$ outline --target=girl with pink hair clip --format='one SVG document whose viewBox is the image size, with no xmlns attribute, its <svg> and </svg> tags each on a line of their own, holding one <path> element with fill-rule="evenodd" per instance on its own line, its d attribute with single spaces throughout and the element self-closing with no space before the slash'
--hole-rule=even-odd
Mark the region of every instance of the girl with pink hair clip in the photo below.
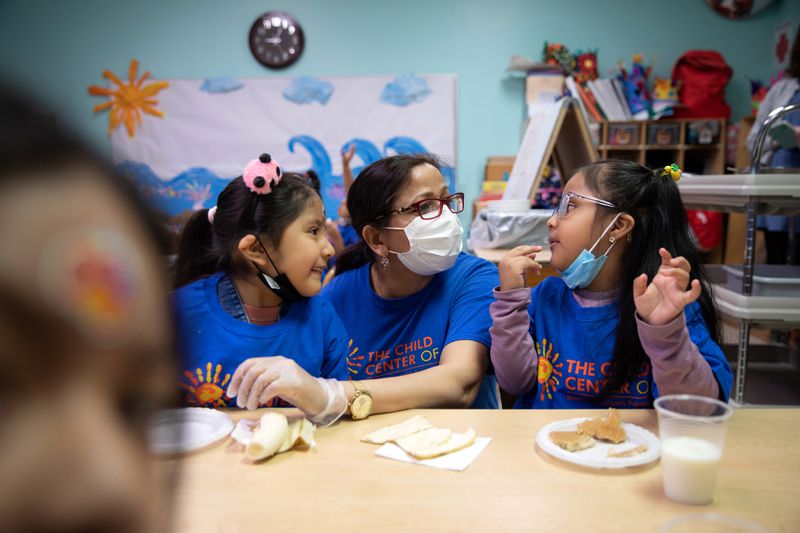
<svg viewBox="0 0 800 533">
<path fill-rule="evenodd" d="M 184 357 L 182 382 L 187 405 L 252 408 L 292 404 L 302 410 L 312 422 L 323 425 L 335 422 L 347 409 L 347 399 L 340 381 L 348 379 L 345 360 L 348 340 L 345 329 L 329 301 L 313 298 L 322 288 L 322 275 L 335 251 L 326 237 L 324 207 L 318 194 L 302 176 L 283 173 L 279 164 L 266 153 L 246 164 L 243 174 L 233 180 L 219 195 L 216 207 L 196 212 L 188 221 L 181 237 L 175 269 L 176 290 L 172 293 L 179 324 L 179 338 Z"/>
</svg>

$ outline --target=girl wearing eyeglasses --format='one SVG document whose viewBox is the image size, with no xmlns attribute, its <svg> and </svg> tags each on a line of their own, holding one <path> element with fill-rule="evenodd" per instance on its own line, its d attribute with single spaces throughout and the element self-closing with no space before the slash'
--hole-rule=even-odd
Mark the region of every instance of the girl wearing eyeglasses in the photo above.
<svg viewBox="0 0 800 533">
<path fill-rule="evenodd" d="M 718 325 L 710 286 L 689 235 L 685 211 L 676 182 L 681 177 L 677 164 L 653 171 L 630 161 L 610 160 L 593 163 L 578 170 L 566 184 L 561 203 L 548 221 L 552 265 L 562 276 L 545 279 L 533 289 L 524 288 L 524 275 L 529 271 L 539 272 L 540 266 L 535 260 L 539 246 L 519 246 L 508 253 L 499 263 L 500 287 L 494 291 L 491 357 L 500 387 L 518 396 L 515 408 L 581 408 L 594 407 L 649 408 L 658 395 L 681 393 L 698 394 L 727 401 L 732 385 L 732 372 L 719 345 Z"/>
<path fill-rule="evenodd" d="M 487 261 L 462 253 L 462 227 L 457 215 L 464 209 L 464 195 L 448 190 L 437 160 L 429 155 L 398 155 L 377 161 L 363 169 L 349 191 L 347 203 L 352 225 L 362 240 L 337 260 L 336 275 L 320 294 L 332 302 L 353 341 L 350 347 L 347 363 L 352 386 L 348 386 L 348 400 L 352 400 L 358 387 L 360 396 L 368 394 L 372 402 L 371 409 L 361 415 L 419 407 L 498 407 L 496 384 L 492 375 L 484 380 L 489 360 L 489 306 L 498 280 L 496 267 Z"/>
</svg>

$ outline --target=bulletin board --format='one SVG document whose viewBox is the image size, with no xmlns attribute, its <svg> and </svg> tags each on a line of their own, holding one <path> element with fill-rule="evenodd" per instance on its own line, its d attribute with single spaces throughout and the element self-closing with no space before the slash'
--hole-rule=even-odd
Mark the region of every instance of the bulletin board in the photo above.
<svg viewBox="0 0 800 533">
<path fill-rule="evenodd" d="M 158 96 L 161 118 L 144 114 L 134 136 L 126 135 L 122 129 L 113 132 L 111 139 L 113 157 L 118 169 L 131 178 L 170 222 L 179 225 L 195 210 L 215 206 L 217 196 L 231 179 L 240 175 L 245 164 L 263 152 L 269 152 L 285 171 L 304 172 L 312 168 L 318 175 L 327 216 L 336 219 L 338 206 L 344 197 L 340 152 L 351 144 L 355 144 L 355 156 L 351 164 L 355 176 L 365 166 L 385 156 L 401 153 L 433 153 L 445 161 L 443 172 L 455 192 L 456 77 L 451 75 L 395 76 L 323 77 L 236 79 L 168 79 L 169 85 Z"/>
</svg>

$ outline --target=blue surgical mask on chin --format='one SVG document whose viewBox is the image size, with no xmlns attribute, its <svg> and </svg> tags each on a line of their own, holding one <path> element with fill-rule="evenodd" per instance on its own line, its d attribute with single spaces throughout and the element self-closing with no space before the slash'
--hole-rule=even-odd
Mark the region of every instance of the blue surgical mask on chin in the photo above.
<svg viewBox="0 0 800 533">
<path fill-rule="evenodd" d="M 607 259 L 607 255 L 613 247 L 615 242 L 612 243 L 603 255 L 596 258 L 592 252 L 596 247 L 600 241 L 616 222 L 621 213 L 619 213 L 595 242 L 591 249 L 588 250 L 584 248 L 575 260 L 564 271 L 559 271 L 564 282 L 570 289 L 583 288 L 588 287 L 596 277 Z"/>
</svg>

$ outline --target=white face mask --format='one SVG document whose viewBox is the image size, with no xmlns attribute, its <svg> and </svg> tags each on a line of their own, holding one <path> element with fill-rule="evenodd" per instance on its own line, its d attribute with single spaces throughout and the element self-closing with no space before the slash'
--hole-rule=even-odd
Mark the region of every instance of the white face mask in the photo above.
<svg viewBox="0 0 800 533">
<path fill-rule="evenodd" d="M 432 275 L 447 270 L 453 266 L 462 249 L 462 242 L 463 228 L 458 217 L 444 205 L 442 213 L 438 218 L 431 220 L 425 220 L 420 217 L 415 218 L 409 225 L 403 228 L 391 227 L 385 228 L 404 231 L 409 242 L 410 247 L 408 252 L 400 252 L 388 251 L 397 255 L 399 260 L 410 270 L 419 275 Z"/>
</svg>

